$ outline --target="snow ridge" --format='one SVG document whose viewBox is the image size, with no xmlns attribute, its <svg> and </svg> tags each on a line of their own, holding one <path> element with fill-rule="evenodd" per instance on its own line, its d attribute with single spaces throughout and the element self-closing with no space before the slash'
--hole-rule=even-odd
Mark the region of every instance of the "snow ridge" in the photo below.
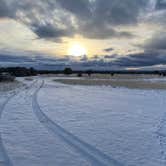
<svg viewBox="0 0 166 166">
<path fill-rule="evenodd" d="M 45 115 L 41 109 L 38 103 L 37 99 L 37 95 L 40 90 L 43 86 L 44 85 L 44 81 L 43 80 L 41 84 L 39 87 L 36 91 L 33 96 L 32 102 L 33 110 L 37 117 L 40 122 L 53 134 L 60 137 L 61 139 L 73 148 L 80 153 L 90 161 L 92 165 L 97 166 L 121 166 L 124 165 L 120 163 L 114 159 L 108 156 L 102 152 L 91 145 L 83 141 L 65 129 L 54 122 Z"/>
</svg>

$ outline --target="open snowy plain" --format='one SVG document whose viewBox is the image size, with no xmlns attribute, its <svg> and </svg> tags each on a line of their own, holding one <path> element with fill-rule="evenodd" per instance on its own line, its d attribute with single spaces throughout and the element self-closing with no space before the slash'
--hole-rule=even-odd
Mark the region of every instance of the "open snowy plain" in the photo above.
<svg viewBox="0 0 166 166">
<path fill-rule="evenodd" d="M 0 166 L 82 166 L 162 166 L 166 165 L 166 90 L 156 90 L 117 88 L 113 88 L 110 86 L 96 86 L 68 85 L 56 82 L 50 77 L 36 77 L 32 80 L 19 79 L 24 83 L 20 88 L 7 92 L 0 92 L 0 154 Z"/>
</svg>

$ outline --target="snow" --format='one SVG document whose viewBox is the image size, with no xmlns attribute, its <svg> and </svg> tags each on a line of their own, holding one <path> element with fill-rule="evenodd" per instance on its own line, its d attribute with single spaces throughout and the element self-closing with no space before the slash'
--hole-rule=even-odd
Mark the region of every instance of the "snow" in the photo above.
<svg viewBox="0 0 166 166">
<path fill-rule="evenodd" d="M 30 166 L 28 165 L 34 166 L 38 165 L 42 166 L 47 165 L 51 166 L 60 165 L 68 165 L 70 166 L 79 164 L 80 165 L 88 165 L 79 155 L 71 151 L 62 141 L 57 138 L 52 137 L 52 136 L 40 123 L 37 119 L 32 110 L 31 101 L 31 96 L 36 87 L 32 88 L 34 89 L 24 91 L 19 94 L 10 101 L 10 105 L 7 105 L 4 111 L 2 118 L 2 123 L 1 128 L 3 129 L 2 136 L 4 143 L 13 165 L 20 166 Z"/>
<path fill-rule="evenodd" d="M 4 106 L 4 102 L 14 93 L 0 93 L 0 106 L 2 113 L 0 127 L 2 142 L 0 145 L 0 161 L 6 165 L 27 166 L 61 166 L 65 165 L 72 166 L 106 165 L 145 166 L 161 166 L 166 164 L 166 115 L 165 108 L 166 100 L 165 90 L 138 90 L 123 88 L 113 88 L 109 86 L 90 86 L 66 85 L 52 81 L 52 78 L 43 78 L 37 77 L 32 81 L 26 81 L 21 79 L 28 88 L 16 89 L 17 94 L 11 97 L 9 101 Z M 7 162 L 9 157 L 11 163 Z"/>
</svg>

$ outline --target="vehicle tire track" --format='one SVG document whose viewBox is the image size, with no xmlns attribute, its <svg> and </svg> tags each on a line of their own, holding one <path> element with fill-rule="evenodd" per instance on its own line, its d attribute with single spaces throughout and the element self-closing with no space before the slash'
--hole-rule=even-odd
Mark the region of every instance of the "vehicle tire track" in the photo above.
<svg viewBox="0 0 166 166">
<path fill-rule="evenodd" d="M 38 93 L 40 90 L 44 85 L 44 81 L 42 81 L 41 85 L 38 87 L 34 94 L 32 98 L 32 102 L 33 110 L 37 117 L 40 122 L 53 134 L 60 137 L 61 139 L 73 148 L 78 152 L 80 153 L 90 161 L 92 165 L 97 166 L 122 166 L 122 164 L 114 159 L 108 156 L 96 148 L 89 144 L 83 141 L 56 123 L 54 122 L 45 115 L 41 109 L 38 103 L 37 98 Z"/>
<path fill-rule="evenodd" d="M 13 165 L 7 153 L 3 143 L 1 133 L 0 134 L 0 148 L 1 150 L 0 151 L 2 156 L 0 157 L 2 157 L 0 161 L 0 166 L 2 165 L 3 166 L 12 166 Z M 1 119 L 3 111 L 5 108 L 5 107 L 8 103 L 16 94 L 17 93 L 13 93 L 10 97 L 9 96 L 1 106 L 0 109 L 0 119 Z"/>
<path fill-rule="evenodd" d="M 5 147 L 3 143 L 2 136 L 1 136 L 2 134 L 0 133 L 0 156 L 1 154 L 0 162 L 0 166 L 13 166 L 13 165 L 6 151 Z M 0 120 L 2 116 L 2 114 L 6 106 L 12 98 L 19 94 L 22 90 L 25 90 L 29 89 L 38 81 L 34 81 L 31 85 L 23 87 L 21 91 L 20 89 L 18 92 L 14 91 L 12 92 L 13 94 L 8 97 L 0 107 Z"/>
</svg>

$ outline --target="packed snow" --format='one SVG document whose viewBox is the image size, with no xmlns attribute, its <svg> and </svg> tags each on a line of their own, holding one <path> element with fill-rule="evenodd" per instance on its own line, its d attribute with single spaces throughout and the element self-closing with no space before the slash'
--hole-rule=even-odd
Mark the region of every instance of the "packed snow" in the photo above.
<svg viewBox="0 0 166 166">
<path fill-rule="evenodd" d="M 94 86 L 66 85 L 53 81 L 53 78 L 41 77 L 34 77 L 33 80 L 18 79 L 26 85 L 13 91 L 0 93 L 0 108 L 1 118 L 0 129 L 1 133 L 0 138 L 0 165 L 7 166 L 13 165 L 16 166 L 65 166 L 63 165 L 72 166 L 125 166 L 162 166 L 166 165 L 166 112 L 165 108 L 166 102 L 166 90 L 138 90 L 123 88 L 113 88 L 110 86 Z"/>
</svg>

